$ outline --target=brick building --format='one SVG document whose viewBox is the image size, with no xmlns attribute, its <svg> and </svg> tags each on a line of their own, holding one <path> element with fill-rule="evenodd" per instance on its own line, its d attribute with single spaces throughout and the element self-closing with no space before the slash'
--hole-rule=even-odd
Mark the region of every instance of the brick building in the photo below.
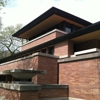
<svg viewBox="0 0 100 100">
<path fill-rule="evenodd" d="M 3 70 L 18 69 L 28 69 L 39 70 L 43 70 L 47 71 L 47 75 L 38 75 L 32 78 L 31 82 L 32 81 L 36 84 L 51 84 L 68 85 L 69 87 L 69 92 L 68 89 L 65 95 L 63 92 L 65 93 L 65 89 L 57 91 L 53 90 L 52 89 L 53 93 L 52 92 L 44 90 L 40 91 L 40 95 L 34 95 L 38 98 L 36 100 L 63 100 L 100 100 L 100 32 L 100 22 L 95 23 L 93 24 L 87 21 L 75 16 L 61 10 L 54 7 L 53 7 L 38 17 L 20 30 L 12 36 L 22 38 L 30 40 L 25 44 L 22 46 L 22 50 L 21 52 L 9 57 L 0 60 L 0 72 L 5 71 Z M 60 94 L 55 96 L 54 96 L 54 92 Z M 28 92 L 31 94 L 27 96 L 32 96 L 32 92 Z M 28 100 L 24 98 L 19 100 Z M 48 96 L 43 96 L 47 93 Z M 30 100 L 34 100 L 36 99 L 31 98 Z M 58 97 L 62 99 L 57 99 Z M 21 95 L 23 95 L 22 92 Z M 60 95 L 61 94 L 64 96 Z M 47 98 L 45 99 L 42 98 Z M 18 100 L 20 99 L 15 99 Z"/>
</svg>

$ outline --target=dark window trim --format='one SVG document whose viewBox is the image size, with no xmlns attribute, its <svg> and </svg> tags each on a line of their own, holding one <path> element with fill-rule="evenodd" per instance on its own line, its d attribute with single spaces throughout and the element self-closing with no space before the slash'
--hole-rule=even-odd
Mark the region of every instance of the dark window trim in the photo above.
<svg viewBox="0 0 100 100">
<path fill-rule="evenodd" d="M 54 48 L 55 50 L 54 46 L 50 46 L 49 48 L 48 46 L 48 54 L 50 54 L 54 55 Z M 53 50 L 53 51 L 52 52 L 52 50 Z"/>
<path fill-rule="evenodd" d="M 42 54 L 43 53 L 47 53 L 47 48 L 43 48 L 45 49 L 41 49 Z"/>
</svg>

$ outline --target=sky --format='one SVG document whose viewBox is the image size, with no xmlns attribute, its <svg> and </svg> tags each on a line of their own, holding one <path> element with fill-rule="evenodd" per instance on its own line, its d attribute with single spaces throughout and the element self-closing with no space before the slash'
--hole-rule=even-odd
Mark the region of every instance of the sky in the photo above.
<svg viewBox="0 0 100 100">
<path fill-rule="evenodd" d="M 49 9 L 53 6 L 65 11 L 79 17 L 84 19 L 93 23 L 100 21 L 100 11 L 99 13 L 100 7 L 100 0 L 10 0 L 10 1 L 6 7 L 2 9 L 2 12 L 1 10 L 0 15 L 2 18 L 3 27 L 6 27 L 12 25 L 20 24 L 20 22 L 24 26 L 33 20 L 44 12 Z"/>
</svg>

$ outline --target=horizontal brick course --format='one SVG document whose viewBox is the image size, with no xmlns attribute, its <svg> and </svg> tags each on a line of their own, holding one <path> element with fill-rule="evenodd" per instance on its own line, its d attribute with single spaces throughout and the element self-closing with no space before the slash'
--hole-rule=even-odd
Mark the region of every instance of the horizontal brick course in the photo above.
<svg viewBox="0 0 100 100">
<path fill-rule="evenodd" d="M 74 51 L 73 46 L 73 41 L 69 40 L 68 40 L 55 44 L 55 46 L 54 55 L 58 56 L 71 55 L 74 53 L 73 49 Z"/>
<path fill-rule="evenodd" d="M 57 59 L 56 58 L 52 58 L 40 56 L 38 62 L 38 70 L 44 70 L 48 73 L 43 75 L 38 75 L 38 79 L 37 80 L 38 84 L 57 84 Z"/>
<path fill-rule="evenodd" d="M 51 98 L 64 97 L 68 97 L 68 93 L 69 95 L 68 90 L 69 89 L 48 89 L 50 90 L 46 89 L 42 89 L 44 90 L 39 91 L 39 99 L 46 98 Z"/>
<path fill-rule="evenodd" d="M 36 84 L 56 84 L 57 82 L 57 58 L 42 56 L 35 56 L 30 58 L 22 60 L 21 60 L 6 64 L 0 66 L 0 72 L 1 72 L 5 70 L 16 69 L 27 69 L 40 70 L 44 70 L 48 73 L 43 75 L 42 74 L 38 75 L 36 75 L 36 76 L 32 78 L 32 81 Z"/>
<path fill-rule="evenodd" d="M 68 84 L 69 86 L 69 97 L 79 98 L 89 100 L 99 100 L 100 98 L 99 94 L 100 96 L 100 60 L 99 58 L 97 59 L 86 60 L 73 62 L 61 63 L 59 65 L 59 84 Z"/>
<path fill-rule="evenodd" d="M 55 89 L 51 88 L 52 89 L 44 89 L 40 90 L 28 91 L 21 91 L 9 90 L 2 88 L 0 88 L 0 97 L 2 97 L 8 100 L 37 100 L 45 98 L 55 98 L 64 97 L 68 97 L 68 91 L 69 93 L 68 88 L 64 88 L 60 89 L 59 88 Z"/>
<path fill-rule="evenodd" d="M 20 93 L 18 91 L 14 91 L 1 88 L 0 89 L 0 96 L 7 99 L 8 100 L 20 100 Z"/>
</svg>

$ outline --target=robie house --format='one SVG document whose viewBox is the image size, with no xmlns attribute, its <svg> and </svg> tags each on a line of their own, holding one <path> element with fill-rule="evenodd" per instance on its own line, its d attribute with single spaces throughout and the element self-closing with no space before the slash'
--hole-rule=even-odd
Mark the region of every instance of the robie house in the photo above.
<svg viewBox="0 0 100 100">
<path fill-rule="evenodd" d="M 93 24 L 87 21 L 75 16 L 54 7 L 53 7 L 38 17 L 30 23 L 14 34 L 13 36 L 29 40 L 27 43 L 22 46 L 22 50 L 21 52 L 9 57 L 0 60 L 0 82 L 1 80 L 0 87 L 0 96 L 1 100 L 100 100 L 100 22 L 95 23 Z"/>
</svg>

